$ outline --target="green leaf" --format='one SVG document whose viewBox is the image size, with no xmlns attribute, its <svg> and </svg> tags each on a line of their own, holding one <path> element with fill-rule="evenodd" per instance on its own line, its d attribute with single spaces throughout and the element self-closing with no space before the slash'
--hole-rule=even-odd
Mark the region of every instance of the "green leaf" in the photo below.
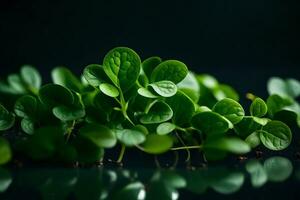
<svg viewBox="0 0 300 200">
<path fill-rule="evenodd" d="M 225 173 L 221 174 L 215 178 L 213 176 L 211 181 L 211 187 L 216 191 L 219 193 L 224 194 L 231 194 L 238 191 L 242 186 L 244 182 L 245 178 L 244 174 L 242 172 L 238 172 L 232 171 L 234 172 L 228 171 Z"/>
<path fill-rule="evenodd" d="M 171 133 L 174 129 L 175 131 L 176 125 L 169 122 L 166 122 L 161 124 L 157 127 L 156 131 L 158 135 L 165 135 Z"/>
<path fill-rule="evenodd" d="M 199 84 L 200 84 L 200 91 L 201 89 L 201 85 L 207 88 L 212 90 L 217 88 L 219 85 L 218 81 L 212 76 L 207 74 L 200 74 L 202 75 L 197 75 L 197 79 Z"/>
<path fill-rule="evenodd" d="M 268 91 L 270 95 L 276 94 L 282 97 L 284 97 L 297 98 L 300 94 L 300 82 L 294 79 L 290 79 L 284 80 L 280 78 L 276 77 L 274 77 L 269 80 L 267 85 Z"/>
<path fill-rule="evenodd" d="M 68 69 L 64 67 L 55 67 L 57 68 L 53 69 L 51 75 L 52 75 L 52 79 L 54 83 L 65 87 L 69 89 L 74 91 L 79 92 L 82 90 L 82 85 L 79 79 Z"/>
<path fill-rule="evenodd" d="M 237 134 L 238 135 L 243 139 L 247 138 L 249 135 L 258 130 L 261 129 L 262 125 L 256 122 L 252 116 L 246 116 L 237 124 L 235 124 L 234 129 Z"/>
<path fill-rule="evenodd" d="M 282 97 L 276 94 L 275 94 L 268 97 L 267 102 L 268 112 L 271 117 L 274 117 L 277 112 L 284 110 L 291 111 L 296 113 L 297 111 L 294 110 L 292 106 L 294 102 L 292 99 Z"/>
<path fill-rule="evenodd" d="M 37 114 L 37 105 L 38 107 L 37 99 L 34 97 L 30 95 L 26 95 L 21 97 L 16 101 L 14 108 L 14 110 L 17 116 L 24 118 L 35 118 Z"/>
<path fill-rule="evenodd" d="M 42 81 L 40 74 L 34 67 L 27 65 L 24 66 L 23 65 L 20 72 L 22 80 L 29 86 L 36 89 L 39 89 L 41 85 Z"/>
<path fill-rule="evenodd" d="M 140 130 L 136 129 L 120 129 L 122 130 L 117 130 L 116 133 L 117 138 L 124 144 L 127 146 L 134 146 L 143 143 L 146 139 L 145 133 Z"/>
<path fill-rule="evenodd" d="M 270 121 L 272 121 L 270 119 L 266 118 L 253 117 L 253 120 L 259 124 L 264 126 L 265 125 Z"/>
<path fill-rule="evenodd" d="M 260 141 L 259 132 L 254 132 L 248 136 L 245 140 L 245 141 L 251 148 L 255 148 L 260 145 Z"/>
<path fill-rule="evenodd" d="M 292 78 L 288 79 L 287 78 L 286 83 L 287 87 L 289 91 L 290 96 L 296 98 L 300 96 L 300 82 L 298 80 L 294 79 L 290 79 Z"/>
<path fill-rule="evenodd" d="M 108 128 L 102 125 L 101 125 L 93 123 L 91 124 L 87 124 L 80 129 L 79 132 L 80 136 L 81 136 L 89 140 L 99 147 L 102 148 L 110 148 L 115 146 L 117 141 L 116 138 L 116 137 L 112 131 Z"/>
<path fill-rule="evenodd" d="M 227 132 L 230 127 L 230 122 L 220 115 L 220 114 L 213 112 L 207 111 L 209 112 L 202 112 L 195 115 L 193 117 L 191 122 L 193 126 L 194 127 L 199 130 L 203 132 L 208 135 L 222 134 L 220 135 L 222 135 Z"/>
<path fill-rule="evenodd" d="M 220 114 L 225 117 L 234 124 L 236 124 L 242 120 L 245 114 L 244 110 L 241 105 L 237 102 L 233 100 L 228 98 L 225 98 L 220 101 L 216 103 L 212 110 L 215 112 Z"/>
<path fill-rule="evenodd" d="M 239 101 L 239 95 L 231 86 L 224 84 L 219 84 L 219 86 L 217 90 L 216 89 L 214 94 L 215 94 L 217 99 L 219 100 L 223 99 L 224 98 L 228 98 L 232 99 L 236 101 Z M 221 94 L 220 96 L 216 94 L 221 92 L 222 92 L 222 95 Z M 223 96 L 223 98 L 221 97 L 222 96 Z"/>
<path fill-rule="evenodd" d="M 264 170 L 266 171 L 268 178 L 269 181 L 276 182 L 282 182 L 288 179 L 291 175 L 293 171 L 293 166 L 291 162 L 286 158 L 278 156 L 273 157 L 269 158 L 264 162 Z"/>
<path fill-rule="evenodd" d="M 52 109 L 54 116 L 63 121 L 69 121 L 79 119 L 85 116 L 85 110 L 83 108 L 77 107 L 58 106 L 57 106 Z"/>
<path fill-rule="evenodd" d="M 173 112 L 169 105 L 164 102 L 160 101 L 155 101 L 155 102 L 151 104 L 149 110 L 141 117 L 140 122 L 144 124 L 152 124 L 161 123 L 166 121 L 172 118 L 173 114 Z"/>
<path fill-rule="evenodd" d="M 145 186 L 140 182 L 137 181 L 135 182 L 130 183 L 120 190 L 113 194 L 113 198 L 111 199 L 118 200 L 128 200 L 137 199 L 141 199 L 140 197 L 141 195 L 139 194 L 145 194 Z"/>
<path fill-rule="evenodd" d="M 24 117 L 21 121 L 21 127 L 24 132 L 30 135 L 34 134 L 35 128 L 34 123 L 31 119 L 25 118 Z"/>
<path fill-rule="evenodd" d="M 188 74 L 188 70 L 185 64 L 179 61 L 175 60 L 168 60 L 159 64 L 153 71 L 151 75 L 151 82 L 155 82 L 164 80 L 168 80 L 171 81 L 176 84 L 183 80 L 187 75 Z"/>
<path fill-rule="evenodd" d="M 119 96 L 119 92 L 117 88 L 114 86 L 108 83 L 102 83 L 99 87 L 102 92 L 106 95 L 114 98 Z"/>
<path fill-rule="evenodd" d="M 10 146 L 7 140 L 1 137 L 0 138 L 0 165 L 2 165 L 8 163 L 11 159 L 12 158 L 12 154 Z"/>
<path fill-rule="evenodd" d="M 155 66 L 159 65 L 162 61 L 160 57 L 150 57 L 146 59 L 142 62 L 142 67 L 144 72 L 148 78 L 150 78 L 152 71 L 157 67 Z"/>
<path fill-rule="evenodd" d="M 12 74 L 8 76 L 7 80 L 10 87 L 14 89 L 17 93 L 22 94 L 27 93 L 26 85 L 23 81 L 19 75 L 15 74 Z"/>
<path fill-rule="evenodd" d="M 267 174 L 264 168 L 260 162 L 256 160 L 251 160 L 247 162 L 245 167 L 246 167 L 247 172 L 250 174 L 251 182 L 251 183 L 253 187 L 257 188 L 262 186 L 267 182 L 268 178 Z"/>
<path fill-rule="evenodd" d="M 172 119 L 173 123 L 179 126 L 184 126 L 188 124 L 188 126 L 195 112 L 195 107 L 193 101 L 186 95 L 183 92 L 179 91 L 172 97 L 166 99 L 166 103 L 170 106 L 173 111 L 173 117 Z"/>
<path fill-rule="evenodd" d="M 89 84 L 95 87 L 99 87 L 101 83 L 108 82 L 108 78 L 104 71 L 103 67 L 101 65 L 95 64 L 89 64 L 84 70 L 83 75 L 85 79 L 86 79 Z"/>
<path fill-rule="evenodd" d="M 130 87 L 134 85 L 138 78 L 140 72 L 141 62 L 141 61 L 138 55 L 131 49 L 124 47 L 118 47 L 109 51 L 106 55 L 104 59 L 103 64 L 104 70 L 107 75 L 117 87 L 121 87 L 122 90 L 125 91 L 129 89 Z"/>
<path fill-rule="evenodd" d="M 240 154 L 244 154 L 250 152 L 251 149 L 249 145 L 244 141 L 238 138 L 231 138 L 221 137 L 223 138 L 215 139 L 211 139 L 206 141 L 203 146 L 204 149 L 212 149 L 230 152 L 231 153 Z"/>
<path fill-rule="evenodd" d="M 0 131 L 3 131 L 11 128 L 14 124 L 15 120 L 15 116 L 8 111 L 7 111 L 5 107 L 0 104 Z"/>
<path fill-rule="evenodd" d="M 173 146 L 173 142 L 172 138 L 166 135 L 162 135 L 150 134 L 148 136 L 147 134 L 146 140 L 141 146 L 143 150 L 144 151 L 151 154 L 159 154 L 163 153 L 167 151 Z"/>
<path fill-rule="evenodd" d="M 263 99 L 259 98 L 255 98 L 250 107 L 250 114 L 253 115 L 251 116 L 262 117 L 267 114 L 267 106 Z"/>
<path fill-rule="evenodd" d="M 259 133 L 260 139 L 264 146 L 268 148 L 268 149 L 275 150 L 275 151 L 282 150 L 288 147 L 291 142 L 292 136 L 291 130 L 290 129 L 287 125 L 282 122 L 278 121 L 269 121 L 262 129 Z"/>
<path fill-rule="evenodd" d="M 169 81 L 158 81 L 160 82 L 155 82 L 148 85 L 151 87 L 152 87 L 154 91 L 158 94 L 163 97 L 170 97 L 175 95 L 177 91 L 177 87 L 173 82 Z"/>
<path fill-rule="evenodd" d="M 139 88 L 137 92 L 139 92 L 137 93 L 144 97 L 149 98 L 155 98 L 159 97 L 157 96 L 147 89 L 145 88 Z"/>
<path fill-rule="evenodd" d="M 189 71 L 187 76 L 179 83 L 177 85 L 178 89 L 183 92 L 196 103 L 198 102 L 200 94 L 200 88 L 197 80 L 196 77 L 193 72 Z"/>
<path fill-rule="evenodd" d="M 69 105 L 73 104 L 74 100 L 74 96 L 73 96 L 71 91 L 64 87 L 60 85 L 54 84 L 47 84 L 42 87 L 39 92 L 39 97 L 41 101 L 45 104 L 50 107 L 52 107 L 60 105 Z"/>
</svg>

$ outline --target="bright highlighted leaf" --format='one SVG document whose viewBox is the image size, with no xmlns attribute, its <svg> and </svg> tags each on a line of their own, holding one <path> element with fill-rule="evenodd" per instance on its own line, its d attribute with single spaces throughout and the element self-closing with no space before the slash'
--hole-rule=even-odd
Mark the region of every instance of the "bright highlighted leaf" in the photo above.
<svg viewBox="0 0 300 200">
<path fill-rule="evenodd" d="M 34 88 L 35 89 L 39 89 L 41 85 L 42 82 L 40 74 L 36 69 L 31 66 L 27 65 L 26 65 L 22 67 L 20 72 L 21 76 L 21 77 L 26 84 L 30 87 Z"/>
<path fill-rule="evenodd" d="M 79 133 L 82 137 L 86 138 L 92 142 L 96 145 L 101 148 L 110 148 L 115 146 L 117 141 L 115 136 L 113 132 L 108 128 L 102 125 L 96 124 L 92 123 L 94 124 L 87 124 L 83 127 L 80 129 Z"/>
<path fill-rule="evenodd" d="M 245 140 L 245 142 L 252 148 L 256 148 L 259 144 L 260 146 L 260 141 L 259 132 L 254 132 L 248 136 Z"/>
<path fill-rule="evenodd" d="M 278 121 L 270 121 L 263 127 L 261 131 L 259 131 L 260 139 L 264 146 L 272 150 L 282 150 L 288 147 L 291 142 L 292 136 L 291 130 L 290 129 L 287 125 L 282 122 Z"/>
<path fill-rule="evenodd" d="M 265 102 L 260 98 L 255 98 L 250 107 L 250 114 L 253 116 L 260 117 L 264 117 L 262 116 L 266 115 L 267 111 L 267 106 Z"/>
<path fill-rule="evenodd" d="M 161 96 L 166 97 L 170 97 L 176 94 L 177 90 L 177 87 L 173 82 L 169 81 L 158 81 L 160 82 L 155 82 L 150 84 L 149 86 L 151 86 L 155 92 Z"/>
<path fill-rule="evenodd" d="M 145 88 L 139 88 L 137 92 L 138 92 L 138 94 L 144 97 L 149 98 L 155 98 L 159 97 L 157 96 L 147 89 Z"/>
<path fill-rule="evenodd" d="M 108 78 L 104 71 L 103 67 L 101 65 L 95 64 L 89 64 L 84 70 L 83 75 L 85 79 L 86 79 L 89 84 L 95 87 L 97 87 L 101 84 L 105 82 L 108 82 Z"/>
<path fill-rule="evenodd" d="M 216 103 L 212 110 L 215 112 L 220 114 L 225 117 L 234 124 L 236 124 L 242 120 L 245 114 L 244 110 L 241 105 L 237 102 L 233 100 L 228 98 L 225 98 L 220 101 Z"/>
<path fill-rule="evenodd" d="M 80 81 L 68 68 L 62 67 L 56 67 L 56 68 L 52 70 L 52 79 L 54 83 L 65 87 L 69 89 L 74 91 L 79 92 L 82 90 L 82 86 Z"/>
<path fill-rule="evenodd" d="M 140 121 L 144 124 L 152 124 L 161 123 L 166 121 L 172 118 L 173 114 L 173 112 L 169 105 L 161 101 L 156 101 L 158 102 L 154 102 L 150 107 L 148 112 L 141 117 Z"/>
<path fill-rule="evenodd" d="M 0 165 L 6 164 L 7 163 L 11 160 L 12 156 L 12 154 L 10 146 L 8 142 L 4 138 L 0 137 Z"/>
<path fill-rule="evenodd" d="M 268 82 L 268 91 L 270 95 L 275 94 L 282 96 L 280 97 L 284 97 L 297 98 L 300 94 L 300 82 L 294 79 L 290 79 L 284 80 L 280 78 L 276 77 L 272 77 Z"/>
<path fill-rule="evenodd" d="M 127 90 L 132 86 L 133 86 L 138 78 L 140 71 L 141 61 L 139 57 L 136 52 L 135 52 L 131 49 L 124 47 L 117 47 L 108 52 L 105 57 L 103 61 L 103 64 L 104 70 L 107 75 L 118 88 L 120 86 L 122 90 L 126 91 Z"/>
<path fill-rule="evenodd" d="M 173 142 L 172 138 L 166 135 L 162 135 L 150 134 L 148 136 L 147 134 L 146 140 L 141 146 L 143 150 L 144 151 L 151 154 L 159 154 L 163 153 L 167 151 L 173 146 Z"/>
<path fill-rule="evenodd" d="M 219 114 L 214 112 L 202 112 L 193 116 L 191 123 L 192 123 L 193 127 L 194 127 L 199 130 L 208 135 L 221 134 L 223 134 L 227 132 L 230 127 L 230 122 L 223 117 Z"/>
<path fill-rule="evenodd" d="M 99 87 L 102 92 L 106 95 L 112 97 L 117 97 L 119 96 L 119 92 L 117 88 L 114 86 L 108 83 L 102 83 Z"/>
<path fill-rule="evenodd" d="M 136 129 L 123 129 L 121 130 L 117 130 L 116 133 L 117 138 L 124 144 L 127 146 L 132 146 L 140 144 L 144 142 L 146 138 L 145 134 L 140 130 Z"/>
<path fill-rule="evenodd" d="M 223 138 L 215 139 L 216 138 L 207 141 L 204 144 L 203 148 L 206 149 L 212 149 L 230 152 L 231 153 L 240 154 L 244 154 L 250 152 L 251 149 L 249 145 L 244 141 L 238 138 L 231 138 L 221 137 Z"/>
<path fill-rule="evenodd" d="M 160 135 L 165 135 L 171 133 L 174 129 L 175 131 L 176 125 L 168 122 L 164 122 L 166 123 L 163 123 L 159 125 L 158 126 L 156 130 L 157 134 Z"/>
<path fill-rule="evenodd" d="M 159 64 L 153 71 L 151 75 L 151 82 L 155 82 L 160 81 L 167 80 L 171 81 L 176 84 L 183 80 L 186 76 L 188 74 L 188 70 L 185 64 L 179 61 L 175 60 L 168 60 Z"/>
<path fill-rule="evenodd" d="M 63 121 L 67 121 L 79 119 L 85 116 L 85 110 L 83 108 L 79 107 L 73 107 L 61 106 L 57 106 L 52 109 L 54 116 L 55 116 L 59 119 Z"/>
</svg>

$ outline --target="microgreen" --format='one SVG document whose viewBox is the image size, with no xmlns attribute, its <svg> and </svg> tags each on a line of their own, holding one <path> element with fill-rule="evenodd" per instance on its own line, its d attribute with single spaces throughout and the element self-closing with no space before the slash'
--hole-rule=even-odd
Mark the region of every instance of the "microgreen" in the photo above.
<svg viewBox="0 0 300 200">
<path fill-rule="evenodd" d="M 87 65 L 80 79 L 67 67 L 55 67 L 51 74 L 53 83 L 42 85 L 41 78 L 38 71 L 30 66 L 23 66 L 18 74 L 10 74 L 6 81 L 0 81 L 0 131 L 5 131 L 19 124 L 24 134 L 24 140 L 15 139 L 8 141 L 3 138 L 0 139 L 0 164 L 6 164 L 11 158 L 11 152 L 16 151 L 34 160 L 41 160 L 90 163 L 106 159 L 105 151 L 120 151 L 117 162 L 121 162 L 127 148 L 137 149 L 150 154 L 160 154 L 169 151 L 176 151 L 185 150 L 187 154 L 187 161 L 191 159 L 190 151 L 194 149 L 204 154 L 205 160 L 219 160 L 231 153 L 240 155 L 260 146 L 276 151 L 285 149 L 291 144 L 292 134 L 288 125 L 295 123 L 300 124 L 300 107 L 297 99 L 300 94 L 300 83 L 294 79 L 283 80 L 278 78 L 271 79 L 268 84 L 269 97 L 265 100 L 252 94 L 247 95 L 252 101 L 250 107 L 245 110 L 239 102 L 239 94 L 230 86 L 219 82 L 213 76 L 205 74 L 196 74 L 188 70 L 187 66 L 183 62 L 176 60 L 164 60 L 158 57 L 151 57 L 144 60 L 133 50 L 126 47 L 118 47 L 111 50 L 105 55 L 102 63 Z M 248 171 L 252 173 L 261 168 L 250 165 Z M 222 191 L 224 188 L 214 185 L 213 189 Z"/>
</svg>

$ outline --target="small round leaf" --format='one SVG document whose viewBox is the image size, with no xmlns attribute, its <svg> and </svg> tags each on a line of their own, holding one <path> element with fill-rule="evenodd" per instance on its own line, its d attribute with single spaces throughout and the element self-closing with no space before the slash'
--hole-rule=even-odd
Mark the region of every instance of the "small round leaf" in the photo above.
<svg viewBox="0 0 300 200">
<path fill-rule="evenodd" d="M 236 124 L 242 120 L 245 114 L 243 107 L 237 102 L 233 100 L 228 98 L 224 98 L 215 104 L 212 110 L 220 114 L 225 117 L 234 124 Z"/>
<path fill-rule="evenodd" d="M 157 127 L 156 131 L 158 135 L 164 135 L 168 134 L 173 131 L 176 127 L 176 125 L 169 122 L 166 122 L 161 124 Z"/>
<path fill-rule="evenodd" d="M 163 97 L 170 97 L 175 95 L 177 91 L 177 87 L 173 82 L 169 81 L 158 81 L 160 82 L 155 82 L 150 84 L 149 86 L 153 88 L 154 91 L 158 94 Z"/>
<path fill-rule="evenodd" d="M 102 83 L 99 87 L 102 92 L 106 95 L 115 98 L 113 97 L 117 97 L 119 96 L 119 92 L 117 88 L 114 86 L 108 83 Z"/>
<path fill-rule="evenodd" d="M 262 129 L 259 133 L 260 139 L 264 146 L 268 148 L 269 149 L 277 151 L 278 150 L 282 150 L 288 147 L 291 142 L 292 136 L 291 130 L 290 129 L 287 125 L 282 122 L 278 121 L 269 121 Z"/>
<path fill-rule="evenodd" d="M 142 147 L 143 151 L 144 151 L 151 154 L 159 154 L 163 153 L 167 151 L 173 146 L 173 142 L 172 138 L 166 135 L 162 135 L 151 134 L 147 135 L 146 140 L 142 145 Z"/>
</svg>

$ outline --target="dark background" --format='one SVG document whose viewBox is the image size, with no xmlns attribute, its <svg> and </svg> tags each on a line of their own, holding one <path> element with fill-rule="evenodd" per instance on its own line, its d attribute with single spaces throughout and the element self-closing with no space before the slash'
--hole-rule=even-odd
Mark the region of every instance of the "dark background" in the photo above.
<svg viewBox="0 0 300 200">
<path fill-rule="evenodd" d="M 133 1 L 101 0 L 84 1 L 66 0 L 0 0 L 0 77 L 4 78 L 8 73 L 17 72 L 21 64 L 31 64 L 37 67 L 48 82 L 50 69 L 58 65 L 66 65 L 78 74 L 82 71 L 83 67 L 91 63 L 102 63 L 102 59 L 106 52 L 115 46 L 128 46 L 138 52 L 142 59 L 156 54 L 164 59 L 178 59 L 186 63 L 188 67 L 200 73 L 210 73 L 215 76 L 221 81 L 230 84 L 238 90 L 241 94 L 250 91 L 262 96 L 266 95 L 266 82 L 270 76 L 293 77 L 300 79 L 300 39 L 300 33 L 298 29 L 300 16 L 300 7 L 298 1 L 260 0 L 215 0 L 155 1 L 137 0 Z"/>
</svg>

